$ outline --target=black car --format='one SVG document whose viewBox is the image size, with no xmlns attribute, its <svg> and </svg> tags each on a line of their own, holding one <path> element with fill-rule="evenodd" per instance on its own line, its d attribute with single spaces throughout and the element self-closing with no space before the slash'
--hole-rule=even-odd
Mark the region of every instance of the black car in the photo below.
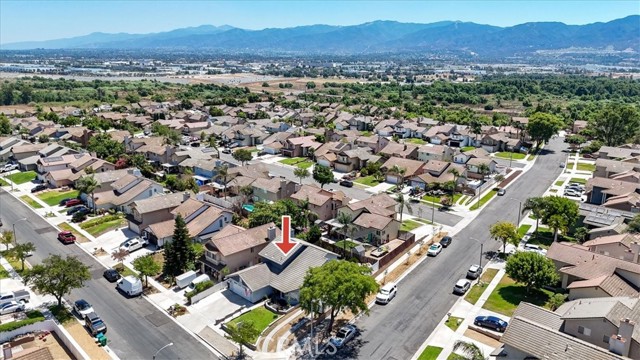
<svg viewBox="0 0 640 360">
<path fill-rule="evenodd" d="M 492 316 L 477 316 L 474 321 L 474 325 L 483 327 L 493 329 L 499 332 L 503 332 L 509 324 L 498 317 Z"/>
<path fill-rule="evenodd" d="M 86 207 L 87 206 L 81 205 L 70 208 L 67 212 L 67 215 L 72 215 L 78 212 L 86 210 L 90 210 Z"/>
<path fill-rule="evenodd" d="M 111 268 L 104 271 L 103 276 L 110 282 L 115 282 L 121 278 L 121 276 L 118 272 L 117 270 Z"/>
<path fill-rule="evenodd" d="M 33 188 L 31 189 L 31 193 L 36 193 L 34 192 L 42 191 L 47 189 L 47 186 L 43 184 L 38 184 L 40 185 L 37 185 Z"/>
<path fill-rule="evenodd" d="M 353 187 L 353 182 L 349 180 L 342 180 L 341 182 L 340 180 L 340 185 L 341 185 L 345 187 Z"/>
<path fill-rule="evenodd" d="M 449 236 L 446 236 L 442 238 L 440 242 L 441 245 L 446 248 L 447 247 L 451 244 L 452 240 L 453 239 Z"/>
</svg>

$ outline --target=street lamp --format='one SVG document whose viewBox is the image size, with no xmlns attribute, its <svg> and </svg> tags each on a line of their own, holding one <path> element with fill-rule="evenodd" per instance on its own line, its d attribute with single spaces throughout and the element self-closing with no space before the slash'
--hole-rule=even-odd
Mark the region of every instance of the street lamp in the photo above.
<svg viewBox="0 0 640 360">
<path fill-rule="evenodd" d="M 480 244 L 480 260 L 479 264 L 481 268 L 482 267 L 482 263 L 483 249 L 483 242 L 479 241 L 479 240 L 472 237 L 470 237 L 470 239 Z"/>
<path fill-rule="evenodd" d="M 518 219 L 516 225 L 516 227 L 519 227 L 521 219 L 522 203 L 522 201 L 518 199 L 512 198 L 510 198 L 511 200 L 518 201 L 519 205 L 518 215 Z"/>
<path fill-rule="evenodd" d="M 22 221 L 26 221 L 28 219 L 26 218 L 22 218 L 17 220 L 12 224 L 13 235 L 14 239 L 14 244 L 17 245 L 17 235 L 15 230 L 15 226 L 18 222 Z"/>
<path fill-rule="evenodd" d="M 164 349 L 168 347 L 175 345 L 173 344 L 175 343 L 171 342 L 167 344 L 162 347 L 154 354 L 152 359 L 155 360 L 157 355 Z"/>
</svg>

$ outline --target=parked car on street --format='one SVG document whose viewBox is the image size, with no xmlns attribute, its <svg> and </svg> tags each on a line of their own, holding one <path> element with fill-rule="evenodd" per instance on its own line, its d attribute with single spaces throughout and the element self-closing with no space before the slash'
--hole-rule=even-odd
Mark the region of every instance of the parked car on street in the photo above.
<svg viewBox="0 0 640 360">
<path fill-rule="evenodd" d="M 474 264 L 474 265 L 471 266 L 467 272 L 466 277 L 469 279 L 475 279 L 479 278 L 483 271 L 483 268 L 479 265 Z"/>
<path fill-rule="evenodd" d="M 437 256 L 442 250 L 442 245 L 439 243 L 433 243 L 429 248 L 427 254 L 429 256 Z"/>
<path fill-rule="evenodd" d="M 452 240 L 453 239 L 449 236 L 444 236 L 440 241 L 440 245 L 445 248 L 449 246 L 451 244 Z"/>
<path fill-rule="evenodd" d="M 132 275 L 128 275 L 118 280 L 116 287 L 125 294 L 130 297 L 135 296 L 142 295 L 143 291 L 142 283 L 140 279 Z"/>
<path fill-rule="evenodd" d="M 340 180 L 340 185 L 344 186 L 345 187 L 349 187 L 349 188 L 353 187 L 353 182 L 349 180 L 342 180 L 341 182 Z"/>
<path fill-rule="evenodd" d="M 503 188 L 499 188 L 497 192 L 498 197 L 499 196 L 502 196 L 506 194 L 506 190 Z"/>
<path fill-rule="evenodd" d="M 470 287 L 471 283 L 469 280 L 465 279 L 459 279 L 454 286 L 453 291 L 454 294 L 463 295 L 467 292 Z"/>
<path fill-rule="evenodd" d="M 0 315 L 10 314 L 15 312 L 22 311 L 26 308 L 25 307 L 24 303 L 20 303 L 15 301 L 11 301 L 0 305 Z"/>
<path fill-rule="evenodd" d="M 88 211 L 89 209 L 84 205 L 77 205 L 67 210 L 67 215 L 72 215 L 76 213 L 77 212 L 86 210 Z"/>
<path fill-rule="evenodd" d="M 397 292 L 397 285 L 394 283 L 388 283 L 381 288 L 376 296 L 376 303 L 385 304 L 387 304 L 396 296 Z"/>
<path fill-rule="evenodd" d="M 69 200 L 65 203 L 65 207 L 69 207 L 78 205 L 83 204 L 82 200 L 74 198 Z"/>
<path fill-rule="evenodd" d="M 358 331 L 356 327 L 352 325 L 347 325 L 342 327 L 337 331 L 336 335 L 331 338 L 329 342 L 337 348 L 342 347 L 356 335 Z"/>
<path fill-rule="evenodd" d="M 76 241 L 76 238 L 74 234 L 73 236 L 73 233 L 69 231 L 62 231 L 58 233 L 58 240 L 65 244 L 70 244 Z"/>
<path fill-rule="evenodd" d="M 81 299 L 74 302 L 73 309 L 75 312 L 81 316 L 87 315 L 88 314 L 94 312 L 94 310 L 92 306 L 85 300 Z"/>
<path fill-rule="evenodd" d="M 107 331 L 107 326 L 99 316 L 94 312 L 90 312 L 84 316 L 85 323 L 85 327 L 88 329 L 92 336 L 96 337 L 95 336 L 100 333 L 105 334 Z"/>
<path fill-rule="evenodd" d="M 495 330 L 499 332 L 504 332 L 509 323 L 497 317 L 493 316 L 477 316 L 474 321 L 474 325 L 482 327 L 489 328 Z"/>
<path fill-rule="evenodd" d="M 136 238 L 129 239 L 124 242 L 120 245 L 120 249 L 123 250 L 130 252 L 140 249 L 144 247 L 148 244 L 147 240 L 145 240 L 139 237 L 134 237 Z"/>
<path fill-rule="evenodd" d="M 48 188 L 45 184 L 39 184 L 37 185 L 31 189 L 31 193 L 34 193 L 45 190 Z"/>
<path fill-rule="evenodd" d="M 103 272 L 103 276 L 110 282 L 114 282 L 118 281 L 121 277 L 121 276 L 118 272 L 118 271 L 112 268 L 109 268 Z"/>
<path fill-rule="evenodd" d="M 0 304 L 2 304 L 13 301 L 25 303 L 30 301 L 30 293 L 25 288 L 20 290 L 10 291 L 0 293 Z"/>
</svg>

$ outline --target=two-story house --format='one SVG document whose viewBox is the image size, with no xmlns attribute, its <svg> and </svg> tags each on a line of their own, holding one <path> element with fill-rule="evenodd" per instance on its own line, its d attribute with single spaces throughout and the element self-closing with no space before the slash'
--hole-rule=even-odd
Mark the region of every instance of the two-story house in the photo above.
<svg viewBox="0 0 640 360">
<path fill-rule="evenodd" d="M 275 202 L 289 197 L 296 192 L 298 185 L 294 182 L 281 178 L 256 178 L 251 184 L 253 191 L 253 198 L 254 202 L 264 201 L 267 202 Z"/>
<path fill-rule="evenodd" d="M 141 235 L 144 229 L 153 224 L 173 219 L 172 211 L 191 197 L 190 191 L 181 193 L 175 193 L 158 195 L 147 199 L 134 201 L 131 205 L 131 213 L 127 215 L 128 223 L 128 228 L 135 233 Z"/>
<path fill-rule="evenodd" d="M 315 141 L 315 136 L 302 136 L 300 137 L 290 137 L 284 142 L 284 146 L 281 150 L 282 154 L 287 157 L 306 157 L 308 156 L 322 145 L 320 142 Z"/>
<path fill-rule="evenodd" d="M 110 184 L 110 189 L 94 193 L 93 198 L 89 196 L 86 197 L 87 203 L 90 208 L 103 209 L 105 210 L 112 209 L 123 212 L 127 214 L 131 213 L 130 206 L 134 201 L 153 197 L 163 193 L 163 188 L 161 184 L 143 177 L 130 174 L 128 174 Z M 95 199 L 95 205 L 92 203 Z"/>
<path fill-rule="evenodd" d="M 308 201 L 309 203 L 309 210 L 316 214 L 317 214 L 319 220 L 327 221 L 336 217 L 338 209 L 352 201 L 341 191 L 330 191 L 319 188 L 316 186 L 306 185 L 302 185 L 297 192 L 291 195 L 291 199 L 297 202 Z"/>
<path fill-rule="evenodd" d="M 349 203 L 338 209 L 338 213 L 343 213 L 352 219 L 353 232 L 344 234 L 355 239 L 359 239 L 375 245 L 381 244 L 397 238 L 400 230 L 400 222 L 395 219 L 396 215 L 395 207 L 397 202 L 387 194 L 378 194 L 367 199 Z M 337 226 L 342 226 L 334 220 L 332 225 Z"/>
<path fill-rule="evenodd" d="M 402 144 L 394 142 L 390 142 L 381 150 L 379 152 L 380 155 L 386 158 L 395 157 L 414 160 L 418 159 L 418 146 L 411 144 Z"/>
<path fill-rule="evenodd" d="M 453 157 L 455 153 L 454 149 L 448 146 L 444 145 L 425 144 L 419 147 L 418 146 L 417 159 L 424 162 L 432 160 L 445 161 L 449 162 L 453 161 Z"/>
<path fill-rule="evenodd" d="M 405 179 L 424 173 L 423 169 L 426 163 L 421 161 L 395 157 L 390 157 L 381 167 L 382 171 L 386 172 L 386 182 L 393 184 L 397 184 L 404 183 Z M 397 172 L 391 171 L 396 168 L 401 171 Z"/>
</svg>

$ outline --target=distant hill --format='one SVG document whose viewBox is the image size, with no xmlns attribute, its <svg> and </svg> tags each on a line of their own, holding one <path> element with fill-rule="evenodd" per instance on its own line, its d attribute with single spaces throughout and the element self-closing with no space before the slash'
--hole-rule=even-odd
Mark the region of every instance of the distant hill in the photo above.
<svg viewBox="0 0 640 360">
<path fill-rule="evenodd" d="M 459 51 L 491 56 L 507 56 L 530 53 L 540 50 L 553 50 L 574 47 L 584 48 L 640 51 L 640 15 L 633 15 L 605 23 L 596 23 L 584 25 L 568 25 L 556 22 L 536 22 L 507 27 L 499 27 L 466 22 L 446 21 L 428 24 L 406 23 L 391 21 L 378 21 L 350 26 L 313 25 L 288 28 L 269 28 L 261 30 L 248 30 L 225 26 L 218 27 L 207 25 L 151 34 L 115 34 L 95 33 L 78 37 L 46 41 L 14 43 L 1 45 L 3 50 L 19 50 L 39 48 L 52 49 L 77 49 L 81 48 L 100 49 L 171 49 L 252 52 L 258 51 L 339 54 Z"/>
</svg>

